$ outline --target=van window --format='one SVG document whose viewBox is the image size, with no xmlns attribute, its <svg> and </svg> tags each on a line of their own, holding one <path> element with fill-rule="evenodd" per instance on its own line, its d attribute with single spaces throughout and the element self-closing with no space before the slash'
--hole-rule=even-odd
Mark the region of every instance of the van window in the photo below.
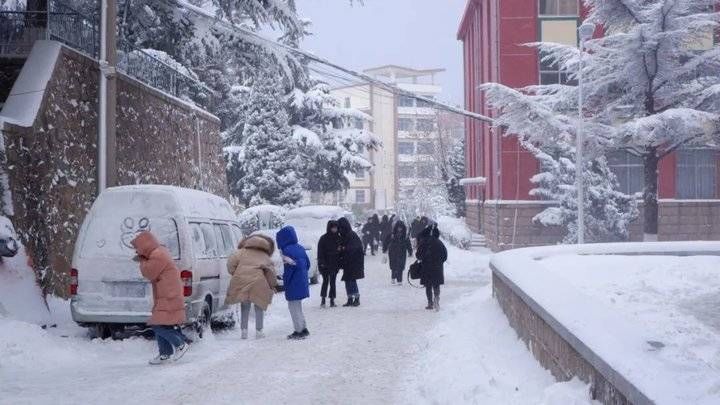
<svg viewBox="0 0 720 405">
<path fill-rule="evenodd" d="M 193 250 L 195 254 L 196 258 L 200 258 L 205 257 L 205 243 L 202 231 L 199 223 L 190 223 L 191 235 L 193 246 Z"/>
<path fill-rule="evenodd" d="M 205 244 L 205 250 L 202 257 L 207 258 L 214 258 L 218 257 L 219 248 L 218 249 L 214 231 L 212 225 L 208 223 L 201 223 L 200 226 L 202 231 Z"/>
<path fill-rule="evenodd" d="M 238 246 L 243 234 L 241 228 L 237 225 L 236 224 L 232 224 L 231 230 L 232 229 L 234 245 Z"/>
<path fill-rule="evenodd" d="M 131 242 L 141 231 L 149 231 L 157 238 L 161 245 L 165 246 L 174 259 L 180 259 L 180 248 L 177 224 L 173 218 L 165 217 L 150 217 L 142 215 L 116 215 L 108 214 L 99 218 L 95 218 L 89 223 L 85 238 L 82 242 L 81 256 L 85 258 L 131 258 L 136 254 Z"/>
<path fill-rule="evenodd" d="M 233 238 L 231 234 L 230 227 L 226 224 L 214 224 L 215 229 L 216 233 L 216 237 L 219 245 L 221 240 L 222 242 L 224 256 L 229 256 L 235 249 L 235 245 L 233 242 Z"/>
</svg>

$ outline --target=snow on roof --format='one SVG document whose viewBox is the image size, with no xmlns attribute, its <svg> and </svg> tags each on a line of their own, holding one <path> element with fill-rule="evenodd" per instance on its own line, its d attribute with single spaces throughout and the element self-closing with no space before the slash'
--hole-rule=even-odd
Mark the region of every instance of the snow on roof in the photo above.
<svg viewBox="0 0 720 405">
<path fill-rule="evenodd" d="M 319 219 L 334 218 L 338 218 L 345 215 L 347 211 L 341 207 L 335 206 L 312 205 L 297 208 L 289 210 L 286 216 L 286 219 L 301 218 L 307 218 L 307 217 Z"/>
<path fill-rule="evenodd" d="M 474 178 L 464 178 L 459 181 L 460 186 L 461 185 L 485 185 L 487 180 L 485 177 L 476 177 Z"/>
<path fill-rule="evenodd" d="M 34 123 L 42 102 L 46 87 L 52 75 L 62 46 L 59 42 L 40 40 L 35 42 L 30 54 L 13 86 L 0 114 L 0 129 L 3 122 L 25 127 L 31 127 Z"/>
<path fill-rule="evenodd" d="M 187 217 L 192 217 L 216 219 L 225 219 L 236 220 L 237 218 L 228 201 L 221 197 L 207 192 L 174 186 L 164 185 L 132 185 L 108 188 L 104 193 L 148 192 L 165 192 L 171 194 L 178 204 L 177 208 Z"/>
<path fill-rule="evenodd" d="M 365 69 L 363 73 L 374 75 L 378 75 L 393 76 L 401 78 L 405 78 L 425 76 L 446 71 L 442 68 L 424 69 L 417 69 L 396 65 L 389 64 L 373 68 Z"/>
</svg>

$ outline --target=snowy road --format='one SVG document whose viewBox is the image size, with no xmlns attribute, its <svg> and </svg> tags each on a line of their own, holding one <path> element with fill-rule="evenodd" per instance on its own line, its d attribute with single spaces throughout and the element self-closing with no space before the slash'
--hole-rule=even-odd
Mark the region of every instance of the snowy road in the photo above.
<svg viewBox="0 0 720 405">
<path fill-rule="evenodd" d="M 20 332 L 8 334 L 10 342 L 3 350 L 0 331 L 0 352 L 10 359 L 0 366 L 0 404 L 49 403 L 123 403 L 127 401 L 151 403 L 195 404 L 203 403 L 292 404 L 457 403 L 563 403 L 583 397 L 583 385 L 555 384 L 548 372 L 540 368 L 514 334 L 491 297 L 486 255 L 479 252 L 465 252 L 451 249 L 451 262 L 442 296 L 443 311 L 436 313 L 425 310 L 424 290 L 389 285 L 389 272 L 377 257 L 368 257 L 366 277 L 360 284 L 362 307 L 320 309 L 317 285 L 312 288 L 312 298 L 304 303 L 311 337 L 305 341 L 289 342 L 285 337 L 291 330 L 285 299 L 278 295 L 266 318 L 266 339 L 241 341 L 238 330 L 217 334 L 194 346 L 181 362 L 167 367 L 149 367 L 146 362 L 156 351 L 154 342 L 136 338 L 120 342 L 87 340 L 78 329 L 68 324 L 50 334 L 24 323 L 13 323 Z M 60 338 L 58 333 L 70 333 L 70 338 Z"/>
</svg>

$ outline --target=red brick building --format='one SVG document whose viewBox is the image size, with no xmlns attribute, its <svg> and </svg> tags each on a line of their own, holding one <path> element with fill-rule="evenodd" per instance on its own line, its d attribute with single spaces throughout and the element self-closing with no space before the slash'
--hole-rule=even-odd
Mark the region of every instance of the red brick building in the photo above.
<svg viewBox="0 0 720 405">
<path fill-rule="evenodd" d="M 496 82 L 512 87 L 563 82 L 568 79 L 564 73 L 540 63 L 537 51 L 521 44 L 538 41 L 550 41 L 576 45 L 579 16 L 582 12 L 579 0 L 468 0 L 458 33 L 464 49 L 465 104 L 468 110 L 492 116 L 478 87 L 481 83 Z M 484 234 L 492 248 L 498 250 L 522 246 L 556 243 L 561 237 L 564 230 L 547 228 L 533 223 L 532 218 L 549 203 L 535 200 L 529 195 L 532 185 L 529 180 L 538 170 L 538 162 L 511 137 L 504 137 L 491 130 L 488 124 L 472 119 L 466 119 L 466 162 L 468 178 L 485 177 L 485 183 L 466 184 L 467 202 L 467 221 L 473 230 Z M 668 156 L 661 161 L 659 187 L 660 199 L 659 240 L 720 240 L 720 177 L 717 151 L 709 149 L 685 149 Z M 619 151 L 608 156 L 624 192 L 631 193 L 641 191 L 643 183 L 642 163 L 639 158 Z M 641 238 L 642 224 L 634 224 L 631 239 Z"/>
</svg>

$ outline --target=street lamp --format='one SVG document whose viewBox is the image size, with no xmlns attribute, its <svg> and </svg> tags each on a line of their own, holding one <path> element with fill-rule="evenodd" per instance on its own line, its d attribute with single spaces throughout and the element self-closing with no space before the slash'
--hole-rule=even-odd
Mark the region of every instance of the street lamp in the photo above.
<svg viewBox="0 0 720 405">
<path fill-rule="evenodd" d="M 584 243 L 585 230 L 584 211 L 584 188 L 582 180 L 583 172 L 583 145 L 584 141 L 583 136 L 584 123 L 583 108 L 583 58 L 585 51 L 585 42 L 593 36 L 595 29 L 594 23 L 585 22 L 579 27 L 578 31 L 580 43 L 579 50 L 578 87 L 578 110 L 579 120 L 576 138 L 576 182 L 577 194 L 578 216 L 578 227 L 577 231 L 578 237 L 578 244 Z"/>
</svg>

